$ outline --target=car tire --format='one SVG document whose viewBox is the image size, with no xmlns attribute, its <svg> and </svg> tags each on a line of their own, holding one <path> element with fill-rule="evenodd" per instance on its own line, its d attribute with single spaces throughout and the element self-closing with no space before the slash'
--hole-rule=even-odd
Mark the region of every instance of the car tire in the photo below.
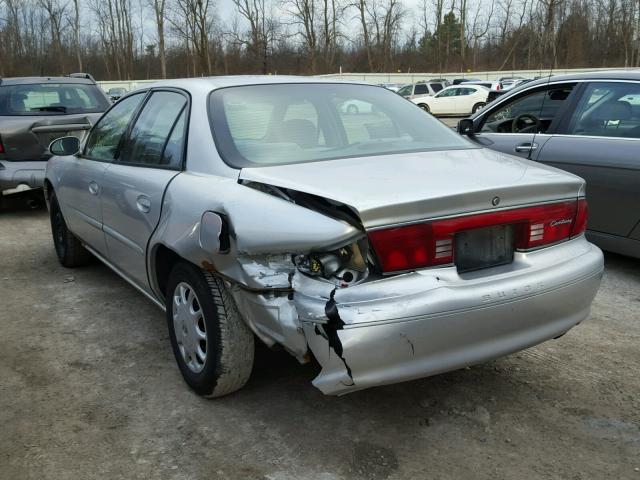
<svg viewBox="0 0 640 480">
<path fill-rule="evenodd" d="M 198 394 L 210 398 L 223 396 L 238 390 L 248 381 L 253 367 L 254 355 L 254 338 L 253 334 L 241 317 L 229 290 L 223 281 L 215 276 L 187 262 L 180 262 L 172 270 L 169 276 L 166 295 L 166 313 L 170 339 L 175 358 L 186 383 Z"/>
<path fill-rule="evenodd" d="M 430 113 L 430 109 L 428 105 L 422 103 L 417 105 L 423 110 L 428 113 Z"/>
<path fill-rule="evenodd" d="M 77 237 L 68 229 L 54 192 L 50 199 L 50 220 L 54 245 L 59 262 L 65 267 L 72 268 L 85 265 L 91 261 L 92 257 L 91 253 L 85 248 Z"/>
<path fill-rule="evenodd" d="M 486 103 L 481 102 L 476 104 L 475 104 L 472 109 L 472 113 L 476 113 L 479 109 L 483 108 L 486 104 Z"/>
<path fill-rule="evenodd" d="M 346 110 L 348 114 L 350 114 L 354 115 L 359 113 L 359 110 L 357 106 L 352 104 L 348 105 Z"/>
</svg>

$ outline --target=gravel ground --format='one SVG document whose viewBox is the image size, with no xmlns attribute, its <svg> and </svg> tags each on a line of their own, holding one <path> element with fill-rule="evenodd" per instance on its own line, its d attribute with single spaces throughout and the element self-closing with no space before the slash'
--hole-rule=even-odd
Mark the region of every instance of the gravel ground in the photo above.
<svg viewBox="0 0 640 480">
<path fill-rule="evenodd" d="M 607 254 L 605 276 L 590 319 L 559 339 L 496 361 L 418 381 L 362 391 L 340 398 L 326 397 L 309 384 L 319 367 L 301 366 L 285 353 L 260 348 L 252 378 L 241 392 L 218 400 L 205 400 L 191 393 L 182 381 L 172 356 L 163 313 L 100 263 L 71 271 L 59 266 L 53 250 L 46 210 L 30 210 L 13 205 L 0 212 L 0 284 L 3 307 L 0 311 L 0 479 L 259 479 L 282 480 L 391 479 L 640 479 L 640 261 Z"/>
</svg>

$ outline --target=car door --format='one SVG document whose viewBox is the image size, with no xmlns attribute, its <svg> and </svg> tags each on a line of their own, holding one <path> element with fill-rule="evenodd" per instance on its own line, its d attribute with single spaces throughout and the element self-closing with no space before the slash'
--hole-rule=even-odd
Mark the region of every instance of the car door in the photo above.
<svg viewBox="0 0 640 480">
<path fill-rule="evenodd" d="M 455 97 L 457 96 L 459 88 L 449 88 L 443 90 L 433 97 L 431 101 L 429 101 L 429 105 L 432 114 L 447 114 L 454 113 L 456 102 Z"/>
<path fill-rule="evenodd" d="M 476 94 L 477 92 L 476 88 L 470 87 L 462 87 L 464 88 L 459 88 L 454 98 L 455 102 L 455 109 L 452 113 L 462 115 L 466 115 L 470 114 L 475 103 Z"/>
<path fill-rule="evenodd" d="M 88 136 L 82 153 L 75 157 L 70 157 L 65 163 L 64 177 L 60 183 L 59 199 L 66 222 L 72 232 L 100 254 L 106 255 L 106 246 L 102 229 L 103 223 L 101 203 L 102 191 L 102 184 L 104 173 L 117 154 L 122 139 L 131 119 L 144 97 L 144 93 L 130 96 L 110 109 L 96 124 Z"/>
<path fill-rule="evenodd" d="M 186 129 L 189 109 L 189 99 L 185 93 L 175 90 L 154 90 L 148 97 L 133 124 L 116 160 L 109 165 L 104 175 L 102 203 L 103 225 L 109 260 L 125 277 L 149 292 L 146 264 L 146 252 L 148 241 L 159 221 L 164 193 L 169 183 L 182 169 Z"/>
<path fill-rule="evenodd" d="M 544 146 L 540 153 L 538 160 L 576 174 L 585 179 L 587 183 L 586 192 L 589 205 L 589 231 L 629 238 L 640 220 L 640 82 L 598 81 L 584 85 L 580 96 L 574 100 L 571 111 L 556 133 Z"/>
<path fill-rule="evenodd" d="M 555 83 L 536 86 L 508 97 L 494 105 L 482 110 L 482 112 L 474 121 L 476 133 L 471 139 L 488 148 L 530 159 L 537 159 L 539 152 L 551 136 L 554 130 L 561 121 L 575 93 L 576 83 Z"/>
</svg>

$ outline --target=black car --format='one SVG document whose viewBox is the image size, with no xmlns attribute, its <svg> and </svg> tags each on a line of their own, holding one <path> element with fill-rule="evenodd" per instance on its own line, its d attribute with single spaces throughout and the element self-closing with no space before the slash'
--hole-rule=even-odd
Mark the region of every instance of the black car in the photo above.
<svg viewBox="0 0 640 480">
<path fill-rule="evenodd" d="M 540 162 L 572 172 L 587 181 L 586 193 L 590 211 L 587 237 L 603 249 L 640 258 L 640 71 L 611 71 L 548 77 L 525 83 L 506 93 L 491 104 L 458 124 L 458 131 L 482 146 Z"/>
<path fill-rule="evenodd" d="M 474 81 L 472 82 L 481 81 L 481 79 L 475 78 L 457 78 L 452 80 L 452 85 L 458 85 L 461 83 L 465 82 L 469 82 Z"/>
</svg>

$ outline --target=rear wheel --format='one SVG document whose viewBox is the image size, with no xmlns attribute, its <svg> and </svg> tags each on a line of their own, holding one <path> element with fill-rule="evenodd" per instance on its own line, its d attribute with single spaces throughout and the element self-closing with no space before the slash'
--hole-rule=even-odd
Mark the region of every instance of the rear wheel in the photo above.
<svg viewBox="0 0 640 480">
<path fill-rule="evenodd" d="M 91 260 L 92 256 L 88 250 L 86 250 L 78 238 L 74 236 L 67 226 L 59 206 L 55 193 L 52 193 L 50 200 L 50 217 L 53 239 L 56 253 L 60 263 L 67 268 L 71 268 L 81 266 L 87 264 Z"/>
<path fill-rule="evenodd" d="M 223 281 L 187 262 L 179 262 L 170 273 L 166 295 L 166 313 L 171 345 L 180 370 L 186 382 L 196 393 L 208 397 L 219 397 L 233 392 L 241 388 L 248 380 L 252 371 L 254 355 L 254 336 L 241 317 L 231 295 Z"/>
<path fill-rule="evenodd" d="M 422 104 L 418 104 L 419 107 L 425 111 L 425 112 L 430 113 L 430 109 L 428 105 L 426 104 L 420 103 Z"/>
<path fill-rule="evenodd" d="M 485 103 L 481 102 L 476 104 L 475 104 L 472 109 L 472 113 L 475 113 L 486 105 Z"/>
<path fill-rule="evenodd" d="M 359 112 L 359 110 L 357 106 L 353 104 L 351 104 L 347 106 L 347 113 L 350 114 L 358 114 Z"/>
</svg>

